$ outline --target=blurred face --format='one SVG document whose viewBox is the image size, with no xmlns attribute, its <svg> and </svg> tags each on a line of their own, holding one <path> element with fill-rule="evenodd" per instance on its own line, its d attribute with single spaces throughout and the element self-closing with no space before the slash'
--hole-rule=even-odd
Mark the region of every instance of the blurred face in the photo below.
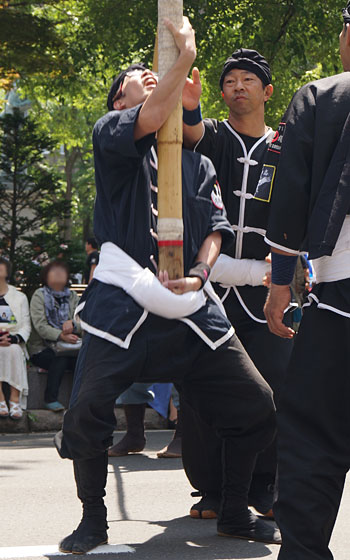
<svg viewBox="0 0 350 560">
<path fill-rule="evenodd" d="M 7 277 L 7 268 L 5 264 L 0 264 L 0 282 L 2 283 L 6 281 Z"/>
<path fill-rule="evenodd" d="M 260 79 L 255 74 L 245 70 L 239 69 L 232 69 L 225 77 L 223 87 L 224 100 L 232 113 L 238 116 L 252 113 L 263 110 L 265 102 L 270 98 L 273 92 L 273 87 L 271 84 L 265 87 Z"/>
<path fill-rule="evenodd" d="M 340 50 L 340 54 L 344 70 L 345 71 L 350 71 L 350 26 L 349 24 L 346 26 L 344 25 L 343 29 L 339 36 Z"/>
<path fill-rule="evenodd" d="M 49 272 L 47 278 L 47 282 L 48 286 L 56 291 L 63 290 L 66 285 L 68 281 L 67 273 L 65 269 L 59 266 L 54 266 Z"/>
<path fill-rule="evenodd" d="M 152 71 L 148 70 L 136 70 L 127 74 L 122 85 L 119 89 L 115 96 L 113 106 L 114 110 L 121 110 L 133 107 L 145 101 L 155 88 L 157 86 L 158 80 L 157 76 Z"/>
</svg>

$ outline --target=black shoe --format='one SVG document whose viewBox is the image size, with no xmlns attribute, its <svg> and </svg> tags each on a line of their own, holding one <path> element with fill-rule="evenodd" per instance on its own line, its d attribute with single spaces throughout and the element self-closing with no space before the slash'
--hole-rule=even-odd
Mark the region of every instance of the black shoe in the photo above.
<svg viewBox="0 0 350 560">
<path fill-rule="evenodd" d="M 199 502 L 195 504 L 191 507 L 190 514 L 191 518 L 198 519 L 215 519 L 217 518 L 220 506 L 220 496 L 216 496 L 208 494 L 204 494 Z M 197 494 L 196 492 L 192 494 Z"/>
<path fill-rule="evenodd" d="M 105 488 L 107 476 L 108 457 L 106 451 L 100 455 L 93 458 L 73 461 L 74 473 L 77 486 L 78 496 L 83 505 L 83 516 L 79 525 L 75 531 L 60 542 L 59 546 L 59 550 L 64 553 L 83 554 L 99 546 L 108 542 L 107 529 L 107 510 L 104 504 Z"/>
<path fill-rule="evenodd" d="M 218 535 L 221 536 L 239 539 L 249 540 L 269 544 L 281 544 L 282 542 L 281 534 L 278 528 L 271 524 L 260 519 L 247 509 L 247 515 L 244 511 L 242 517 L 237 515 L 235 521 L 227 522 L 218 522 Z"/>
<path fill-rule="evenodd" d="M 84 554 L 93 549 L 108 542 L 107 529 L 98 528 L 94 523 L 92 519 L 82 519 L 77 529 L 71 534 L 63 539 L 59 544 L 59 552 L 77 554 Z"/>
<path fill-rule="evenodd" d="M 127 427 L 127 432 L 123 438 L 116 444 L 108 450 L 108 456 L 115 457 L 125 456 L 131 453 L 136 453 L 141 452 L 145 449 L 146 442 L 144 430 L 145 408 L 146 408 L 144 404 L 139 404 L 135 405 L 123 405 Z"/>
<path fill-rule="evenodd" d="M 257 512 L 267 517 L 272 518 L 274 517 L 273 510 L 275 488 L 273 484 L 269 484 L 262 487 L 256 487 L 250 490 L 248 498 L 249 504 L 250 506 L 254 507 Z"/>
<path fill-rule="evenodd" d="M 146 438 L 142 435 L 136 435 L 127 433 L 118 443 L 111 447 L 108 451 L 108 457 L 119 457 L 128 455 L 130 453 L 138 453 L 143 451 L 145 447 L 146 443 Z"/>
</svg>

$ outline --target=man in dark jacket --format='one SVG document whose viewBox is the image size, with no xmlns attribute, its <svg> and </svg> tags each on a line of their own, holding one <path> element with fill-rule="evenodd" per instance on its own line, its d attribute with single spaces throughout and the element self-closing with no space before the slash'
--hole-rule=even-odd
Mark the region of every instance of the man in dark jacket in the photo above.
<svg viewBox="0 0 350 560">
<path fill-rule="evenodd" d="M 198 69 L 193 70 L 193 81 L 186 86 L 184 96 L 184 145 L 210 158 L 216 170 L 223 200 L 232 229 L 236 235 L 236 241 L 219 258 L 212 271 L 211 278 L 239 338 L 256 367 L 274 391 L 274 397 L 277 405 L 293 343 L 288 340 L 282 340 L 269 331 L 263 311 L 267 293 L 263 280 L 271 266 L 265 260 L 271 250 L 264 240 L 268 220 L 270 192 L 273 178 L 268 167 L 262 181 L 266 194 L 257 201 L 253 200 L 260 174 L 269 146 L 275 146 L 277 138 L 273 130 L 265 124 L 265 106 L 273 92 L 271 72 L 267 60 L 256 51 L 248 49 L 238 49 L 226 60 L 220 79 L 220 89 L 228 110 L 228 118 L 222 121 L 207 118 L 202 121 L 199 104 L 201 91 Z M 217 435 L 184 404 L 182 408 L 183 434 L 183 462 L 189 480 L 202 496 L 200 501 L 192 506 L 190 516 L 198 518 L 211 518 L 217 515 L 221 494 L 221 445 Z M 262 514 L 272 516 L 272 509 L 277 460 L 275 442 L 259 456 L 255 469 L 249 495 L 249 503 Z"/>
<path fill-rule="evenodd" d="M 308 251 L 316 273 L 316 285 L 309 295 L 292 356 L 279 409 L 279 480 L 278 499 L 275 509 L 283 540 L 279 560 L 329 560 L 333 558 L 329 544 L 341 500 L 346 475 L 350 466 L 350 423 L 349 418 L 350 382 L 350 68 L 350 16 L 349 7 L 344 11 L 345 26 L 340 36 L 340 47 L 345 73 L 310 83 L 296 93 L 283 120 L 283 141 L 280 155 L 272 153 L 269 163 L 278 167 L 273 191 L 267 239 L 272 248 L 272 286 L 265 310 L 271 332 L 288 339 L 295 334 L 282 323 L 283 311 L 290 301 L 290 286 L 297 257 L 303 251 Z"/>
<path fill-rule="evenodd" d="M 168 23 L 179 50 L 179 58 L 158 85 L 156 76 L 142 65 L 136 65 L 121 73 L 113 83 L 107 102 L 109 112 L 96 123 L 93 135 L 97 194 L 95 204 L 94 231 L 101 250 L 99 264 L 78 308 L 82 325 L 86 333 L 76 369 L 70 407 L 65 416 L 62 433 L 56 436 L 56 444 L 62 458 L 72 458 L 79 499 L 83 502 L 83 518 L 77 529 L 60 543 L 60 550 L 69 553 L 84 553 L 107 540 L 107 518 L 104 500 L 107 471 L 107 449 L 111 444 L 115 423 L 114 400 L 134 382 L 175 382 L 187 403 L 219 433 L 223 442 L 224 470 L 223 501 L 217 529 L 220 535 L 272 543 L 280 543 L 279 530 L 250 513 L 247 497 L 251 476 L 258 453 L 270 443 L 274 435 L 275 415 L 271 391 L 246 354 L 207 280 L 221 247 L 230 244 L 233 235 L 217 192 L 215 170 L 208 159 L 184 149 L 182 159 L 185 278 L 169 281 L 165 272 L 156 277 L 158 256 L 157 233 L 157 156 L 156 132 L 168 118 L 177 104 L 196 53 L 193 29 L 186 17 L 180 30 Z M 240 451 L 240 462 L 236 461 L 235 454 L 237 447 Z"/>
</svg>

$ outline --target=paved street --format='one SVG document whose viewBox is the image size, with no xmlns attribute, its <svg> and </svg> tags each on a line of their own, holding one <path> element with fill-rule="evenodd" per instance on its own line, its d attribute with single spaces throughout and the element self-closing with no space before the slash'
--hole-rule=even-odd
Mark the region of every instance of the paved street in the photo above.
<svg viewBox="0 0 350 560">
<path fill-rule="evenodd" d="M 214 521 L 199 521 L 190 519 L 187 514 L 192 501 L 188 484 L 182 469 L 180 460 L 157 459 L 156 453 L 169 439 L 170 431 L 148 432 L 147 449 L 143 454 L 110 460 L 107 493 L 110 545 L 101 552 L 109 552 L 121 560 L 127 559 L 144 560 L 182 560 L 277 559 L 278 547 L 216 537 Z M 70 462 L 59 459 L 52 445 L 52 435 L 34 435 L 0 436 L 1 460 L 0 467 L 1 525 L 0 558 L 50 558 L 55 556 L 55 546 L 61 537 L 71 532 L 80 518 L 80 504 L 76 498 Z M 350 491 L 348 487 L 333 540 L 333 549 L 336 560 L 349 560 L 350 536 L 348 521 L 350 514 Z M 92 558 L 109 558 L 99 552 Z"/>
</svg>

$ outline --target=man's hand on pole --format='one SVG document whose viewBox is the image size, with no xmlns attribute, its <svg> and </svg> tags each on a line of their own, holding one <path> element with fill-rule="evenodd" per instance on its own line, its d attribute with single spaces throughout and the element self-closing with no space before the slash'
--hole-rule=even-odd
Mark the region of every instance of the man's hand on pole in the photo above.
<svg viewBox="0 0 350 560">
<path fill-rule="evenodd" d="M 165 23 L 168 28 L 173 35 L 178 48 L 180 49 L 179 55 L 175 63 L 172 67 L 159 82 L 142 106 L 139 116 L 135 124 L 134 133 L 134 137 L 135 141 L 159 130 L 164 124 L 177 106 L 190 69 L 196 57 L 195 33 L 188 19 L 184 17 L 182 26 L 179 30 L 167 19 Z"/>
<path fill-rule="evenodd" d="M 177 29 L 173 23 L 169 19 L 165 18 L 164 22 L 166 26 L 172 34 L 174 38 L 176 45 L 179 50 L 179 57 L 186 57 L 189 61 L 191 65 L 196 57 L 196 52 L 195 33 L 189 20 L 187 17 L 183 17 L 183 24 L 181 28 Z"/>
<path fill-rule="evenodd" d="M 179 295 L 193 291 L 197 291 L 201 289 L 202 283 L 199 278 L 191 277 L 180 278 L 175 280 L 169 280 L 169 276 L 167 271 L 160 271 L 158 277 L 162 285 L 174 293 Z"/>
</svg>

